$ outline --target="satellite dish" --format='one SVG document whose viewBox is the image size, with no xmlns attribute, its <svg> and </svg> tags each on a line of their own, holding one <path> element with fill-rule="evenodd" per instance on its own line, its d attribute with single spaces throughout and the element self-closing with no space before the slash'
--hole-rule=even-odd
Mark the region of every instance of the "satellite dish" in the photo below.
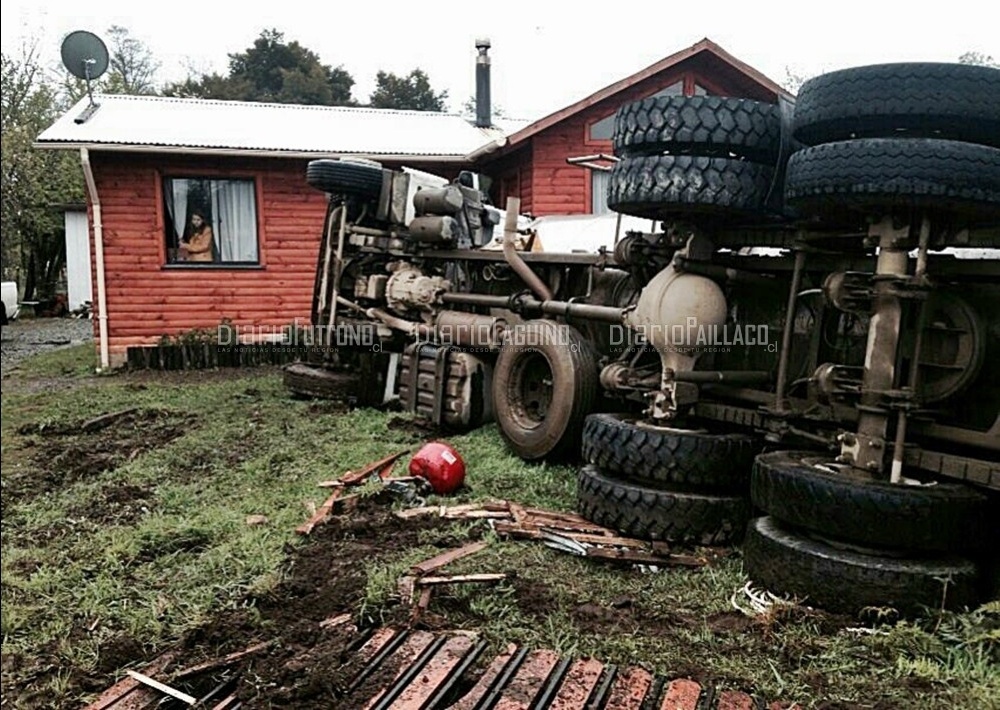
<svg viewBox="0 0 1000 710">
<path fill-rule="evenodd" d="M 87 121 L 98 107 L 93 99 L 92 86 L 91 82 L 105 73 L 109 65 L 109 55 L 106 45 L 98 36 L 88 31 L 79 30 L 72 32 L 66 36 L 62 43 L 61 50 L 61 58 L 66 69 L 74 76 L 87 82 L 87 92 L 89 100 L 89 106 L 74 120 L 78 125 Z"/>
<path fill-rule="evenodd" d="M 88 81 L 97 79 L 107 71 L 109 64 L 109 55 L 106 45 L 98 36 L 88 31 L 79 30 L 71 33 L 64 39 L 61 48 L 61 57 L 64 65 L 73 76 Z"/>
</svg>

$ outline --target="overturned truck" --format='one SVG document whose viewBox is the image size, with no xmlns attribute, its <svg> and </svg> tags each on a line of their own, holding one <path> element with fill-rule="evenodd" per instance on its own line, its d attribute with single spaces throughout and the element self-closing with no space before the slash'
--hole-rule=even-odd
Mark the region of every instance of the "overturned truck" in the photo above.
<svg viewBox="0 0 1000 710">
<path fill-rule="evenodd" d="M 614 211 L 650 219 L 650 231 L 617 235 L 613 248 L 594 254 L 533 252 L 513 199 L 503 212 L 490 204 L 483 177 L 466 172 L 450 183 L 416 171 L 391 171 L 368 163 L 318 159 L 308 167 L 308 182 L 331 195 L 317 271 L 313 313 L 315 356 L 288 369 L 285 382 L 299 393 L 321 394 L 339 369 L 363 373 L 358 399 L 372 405 L 398 395 L 401 406 L 448 430 L 462 430 L 495 420 L 510 449 L 527 460 L 582 455 L 577 504 L 585 517 L 635 536 L 704 545 L 743 541 L 747 570 L 760 584 L 835 609 L 969 605 L 986 593 L 997 576 L 996 494 L 1000 489 L 1000 179 L 1000 70 L 944 64 L 890 64 L 835 71 L 805 83 L 794 106 L 718 97 L 656 97 L 625 105 L 617 112 L 608 201 Z"/>
</svg>

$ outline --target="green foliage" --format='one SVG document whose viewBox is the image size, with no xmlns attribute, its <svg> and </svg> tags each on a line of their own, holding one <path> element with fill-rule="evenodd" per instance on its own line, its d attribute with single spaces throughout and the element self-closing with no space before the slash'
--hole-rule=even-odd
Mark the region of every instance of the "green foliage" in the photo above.
<svg viewBox="0 0 1000 710">
<path fill-rule="evenodd" d="M 285 42 L 283 34 L 275 29 L 263 30 L 251 47 L 243 52 L 230 55 L 229 73 L 225 76 L 215 73 L 193 77 L 164 87 L 164 94 L 169 96 L 318 105 L 352 105 L 351 89 L 355 81 L 345 69 L 323 64 L 316 53 L 295 41 Z"/>
<path fill-rule="evenodd" d="M 96 92 L 111 94 L 146 95 L 157 95 L 156 74 L 160 66 L 145 43 L 132 35 L 128 29 L 119 25 L 113 25 L 105 31 L 109 53 L 109 69 L 103 76 L 92 82 L 92 89 Z M 86 82 L 64 71 L 62 85 L 62 90 L 69 102 L 73 103 L 86 95 L 87 89 Z"/>
<path fill-rule="evenodd" d="M 2 87 L 0 93 L 2 108 L 2 184 L 0 188 L 0 239 L 2 243 L 3 278 L 16 280 L 24 289 L 22 298 L 28 300 L 35 296 L 52 297 L 65 258 L 62 211 L 57 206 L 83 201 L 82 173 L 76 155 L 65 151 L 38 150 L 32 146 L 38 135 L 53 122 L 62 108 L 57 90 L 45 77 L 38 60 L 35 46 L 30 45 L 17 56 L 2 55 Z"/>
<path fill-rule="evenodd" d="M 985 66 L 1000 69 L 1000 62 L 997 62 L 993 57 L 982 52 L 974 51 L 968 51 L 960 56 L 958 60 L 960 64 L 965 64 Z"/>
<path fill-rule="evenodd" d="M 390 72 L 378 71 L 375 91 L 371 94 L 370 105 L 375 108 L 428 111 L 442 111 L 446 110 L 447 91 L 436 93 L 430 85 L 429 78 L 422 69 L 413 69 L 408 76 L 398 76 Z"/>
</svg>

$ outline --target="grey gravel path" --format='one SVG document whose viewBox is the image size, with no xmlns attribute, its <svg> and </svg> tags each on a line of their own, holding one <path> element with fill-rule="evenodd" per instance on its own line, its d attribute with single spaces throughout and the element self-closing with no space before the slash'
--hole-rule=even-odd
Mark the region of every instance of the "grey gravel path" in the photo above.
<svg viewBox="0 0 1000 710">
<path fill-rule="evenodd" d="M 0 375 L 5 376 L 20 362 L 27 357 L 47 351 L 93 341 L 93 322 L 87 319 L 61 318 L 38 318 L 36 319 L 20 319 L 3 327 L 0 342 Z"/>
</svg>

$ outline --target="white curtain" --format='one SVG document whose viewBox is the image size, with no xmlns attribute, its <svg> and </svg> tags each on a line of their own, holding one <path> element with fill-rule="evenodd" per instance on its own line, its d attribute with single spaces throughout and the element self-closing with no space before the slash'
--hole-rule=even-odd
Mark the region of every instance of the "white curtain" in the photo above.
<svg viewBox="0 0 1000 710">
<path fill-rule="evenodd" d="M 183 238 L 187 224 L 188 180 L 176 179 L 170 181 L 172 195 L 172 199 L 168 205 L 171 211 L 170 215 L 173 223 L 178 243 Z"/>
<path fill-rule="evenodd" d="M 252 181 L 244 180 L 219 180 L 212 182 L 214 224 L 219 260 L 223 262 L 254 262 L 258 261 L 257 244 L 257 225 L 254 186 Z"/>
</svg>

